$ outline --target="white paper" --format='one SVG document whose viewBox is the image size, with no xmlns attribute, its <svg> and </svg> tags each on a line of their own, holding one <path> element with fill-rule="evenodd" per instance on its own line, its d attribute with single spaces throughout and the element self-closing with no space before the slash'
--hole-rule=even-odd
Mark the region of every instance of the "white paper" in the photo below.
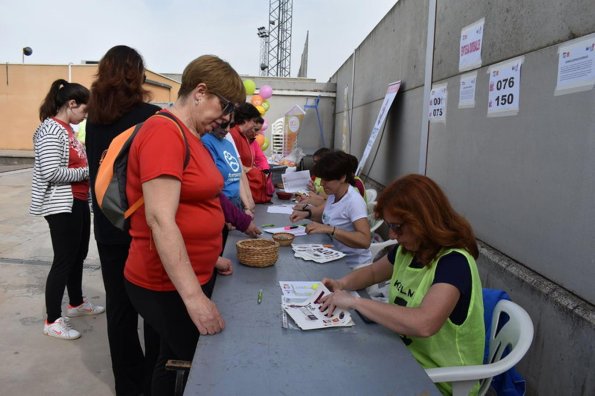
<svg viewBox="0 0 595 396">
<path fill-rule="evenodd" d="M 473 72 L 467 74 L 461 75 L 460 79 L 459 94 L 459 101 L 458 108 L 475 108 L 475 94 L 476 88 L 477 72 Z"/>
<path fill-rule="evenodd" d="M 585 37 L 571 41 L 562 45 L 558 48 L 558 68 L 557 83 L 554 94 L 555 96 L 578 92 L 582 91 L 591 90 L 595 84 L 595 33 Z"/>
<path fill-rule="evenodd" d="M 291 205 L 274 205 L 268 206 L 267 211 L 268 213 L 279 214 L 292 214 L 293 210 L 293 204 L 289 204 Z"/>
<path fill-rule="evenodd" d="M 492 117 L 516 115 L 519 111 L 521 66 L 525 57 L 520 57 L 512 60 L 500 63 L 492 66 L 488 69 L 489 79 L 489 86 L 488 107 L 487 116 Z"/>
<path fill-rule="evenodd" d="M 359 175 L 362 170 L 369 155 L 380 130 L 386 118 L 390 108 L 393 102 L 396 97 L 402 81 L 398 81 L 389 84 L 382 105 L 367 143 L 356 170 L 355 174 Z"/>
<path fill-rule="evenodd" d="M 447 90 L 447 83 L 442 84 L 438 84 L 433 87 L 430 93 L 430 97 L 428 114 L 429 120 L 432 123 L 440 122 L 445 123 L 446 121 Z"/>
<path fill-rule="evenodd" d="M 317 289 L 323 284 L 320 282 L 298 281 L 279 281 L 279 284 L 282 290 L 283 296 L 294 301 L 299 300 L 304 301 L 317 291 Z"/>
<path fill-rule="evenodd" d="M 345 254 L 339 251 L 333 249 L 327 246 L 320 244 L 292 244 L 292 248 L 294 251 L 294 256 L 309 261 L 313 261 L 319 263 L 325 263 L 337 260 L 341 258 L 345 257 Z"/>
<path fill-rule="evenodd" d="M 285 227 L 280 227 L 264 228 L 263 231 L 273 234 L 277 233 L 281 233 L 281 232 L 293 234 L 295 236 L 302 236 L 307 235 L 305 231 L 305 227 L 303 226 L 283 226 Z"/>
<path fill-rule="evenodd" d="M 459 72 L 465 71 L 480 67 L 482 63 L 481 56 L 483 33 L 485 18 L 482 18 L 476 22 L 465 27 L 461 30 L 460 47 Z"/>
<path fill-rule="evenodd" d="M 320 299 L 325 296 L 331 293 L 323 284 L 320 284 L 315 293 L 310 296 L 307 300 L 302 303 L 282 303 L 282 308 L 295 322 L 302 330 L 320 329 L 334 327 L 346 327 L 353 326 L 354 323 L 349 312 L 341 309 L 335 309 L 332 316 L 328 317 L 320 310 Z"/>
<path fill-rule="evenodd" d="M 287 172 L 282 175 L 282 179 L 284 187 L 284 191 L 289 193 L 293 193 L 308 190 L 308 185 L 311 179 L 309 169 L 304 171 L 294 172 Z"/>
</svg>

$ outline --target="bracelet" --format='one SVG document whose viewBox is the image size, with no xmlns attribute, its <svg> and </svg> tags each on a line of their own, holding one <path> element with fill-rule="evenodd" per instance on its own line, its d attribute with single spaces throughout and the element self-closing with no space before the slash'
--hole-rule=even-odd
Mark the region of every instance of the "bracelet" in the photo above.
<svg viewBox="0 0 595 396">
<path fill-rule="evenodd" d="M 335 235 L 336 228 L 337 227 L 333 226 L 333 229 L 330 235 L 332 236 L 330 237 L 334 237 Z"/>
</svg>

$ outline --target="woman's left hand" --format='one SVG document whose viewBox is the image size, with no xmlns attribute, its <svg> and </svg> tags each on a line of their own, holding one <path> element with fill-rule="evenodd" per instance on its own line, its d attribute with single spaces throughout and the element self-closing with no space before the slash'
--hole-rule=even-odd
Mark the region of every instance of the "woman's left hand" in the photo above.
<svg viewBox="0 0 595 396">
<path fill-rule="evenodd" d="M 332 316 L 336 308 L 343 309 L 353 309 L 356 298 L 348 292 L 343 290 L 338 290 L 333 293 L 323 297 L 321 300 L 322 304 L 320 310 L 325 313 L 326 316 Z"/>
<path fill-rule="evenodd" d="M 306 233 L 309 234 L 328 234 L 332 233 L 333 229 L 333 227 L 329 225 L 316 222 L 310 222 L 306 227 Z"/>
<path fill-rule="evenodd" d="M 228 259 L 223 257 L 218 257 L 215 267 L 217 271 L 218 274 L 225 276 L 231 275 L 233 273 L 233 269 L 231 260 Z"/>
</svg>

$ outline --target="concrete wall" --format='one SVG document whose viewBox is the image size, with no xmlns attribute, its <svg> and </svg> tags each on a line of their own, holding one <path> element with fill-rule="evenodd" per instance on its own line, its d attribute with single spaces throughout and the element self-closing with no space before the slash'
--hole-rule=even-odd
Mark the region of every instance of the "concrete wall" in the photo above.
<svg viewBox="0 0 595 396">
<path fill-rule="evenodd" d="M 2 132 L 0 136 L 0 150 L 32 150 L 32 135 L 39 122 L 39 108 L 53 81 L 60 78 L 68 81 L 70 72 L 71 81 L 76 82 L 90 88 L 97 71 L 97 65 L 69 65 L 53 65 L 11 64 L 0 65 L 0 118 L 2 122 Z M 146 71 L 147 81 L 144 87 L 152 93 L 154 102 L 164 103 L 175 100 L 180 85 L 175 81 L 150 71 Z"/>
<path fill-rule="evenodd" d="M 557 69 L 557 51 L 559 44 L 595 32 L 595 5 L 592 0 L 559 1 L 553 0 L 510 1 L 438 0 L 432 83 L 448 83 L 447 123 L 429 125 L 427 173 L 445 189 L 455 208 L 470 220 L 479 238 L 485 242 L 479 264 L 484 286 L 502 288 L 529 311 L 536 328 L 536 336 L 532 348 L 519 367 L 528 380 L 529 394 L 595 394 L 595 385 L 590 377 L 595 323 L 595 288 L 591 285 L 595 275 L 595 204 L 595 90 L 554 97 Z M 335 147 L 339 147 L 344 109 L 342 92 L 348 86 L 352 120 L 351 153 L 362 154 L 382 102 L 388 83 L 402 79 L 403 85 L 389 114 L 383 135 L 376 143 L 363 173 L 369 177 L 369 184 L 379 187 L 404 174 L 418 171 L 422 114 L 427 108 L 423 98 L 428 1 L 400 0 L 330 79 L 337 84 L 337 106 L 335 116 Z M 519 115 L 487 119 L 487 68 L 491 65 L 521 55 L 525 57 L 521 73 Z M 483 17 L 485 21 L 481 68 L 477 69 L 476 106 L 471 109 L 458 109 L 459 80 L 458 51 L 461 29 Z"/>
</svg>

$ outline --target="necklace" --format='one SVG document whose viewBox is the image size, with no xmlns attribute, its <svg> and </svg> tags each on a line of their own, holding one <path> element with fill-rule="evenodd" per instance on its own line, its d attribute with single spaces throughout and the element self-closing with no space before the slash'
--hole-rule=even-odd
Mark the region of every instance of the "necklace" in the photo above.
<svg viewBox="0 0 595 396">
<path fill-rule="evenodd" d="M 348 192 L 349 186 L 347 186 L 347 187 L 343 193 L 342 193 L 340 197 L 337 195 L 335 195 L 335 202 L 337 202 L 341 200 L 346 194 Z"/>
</svg>

